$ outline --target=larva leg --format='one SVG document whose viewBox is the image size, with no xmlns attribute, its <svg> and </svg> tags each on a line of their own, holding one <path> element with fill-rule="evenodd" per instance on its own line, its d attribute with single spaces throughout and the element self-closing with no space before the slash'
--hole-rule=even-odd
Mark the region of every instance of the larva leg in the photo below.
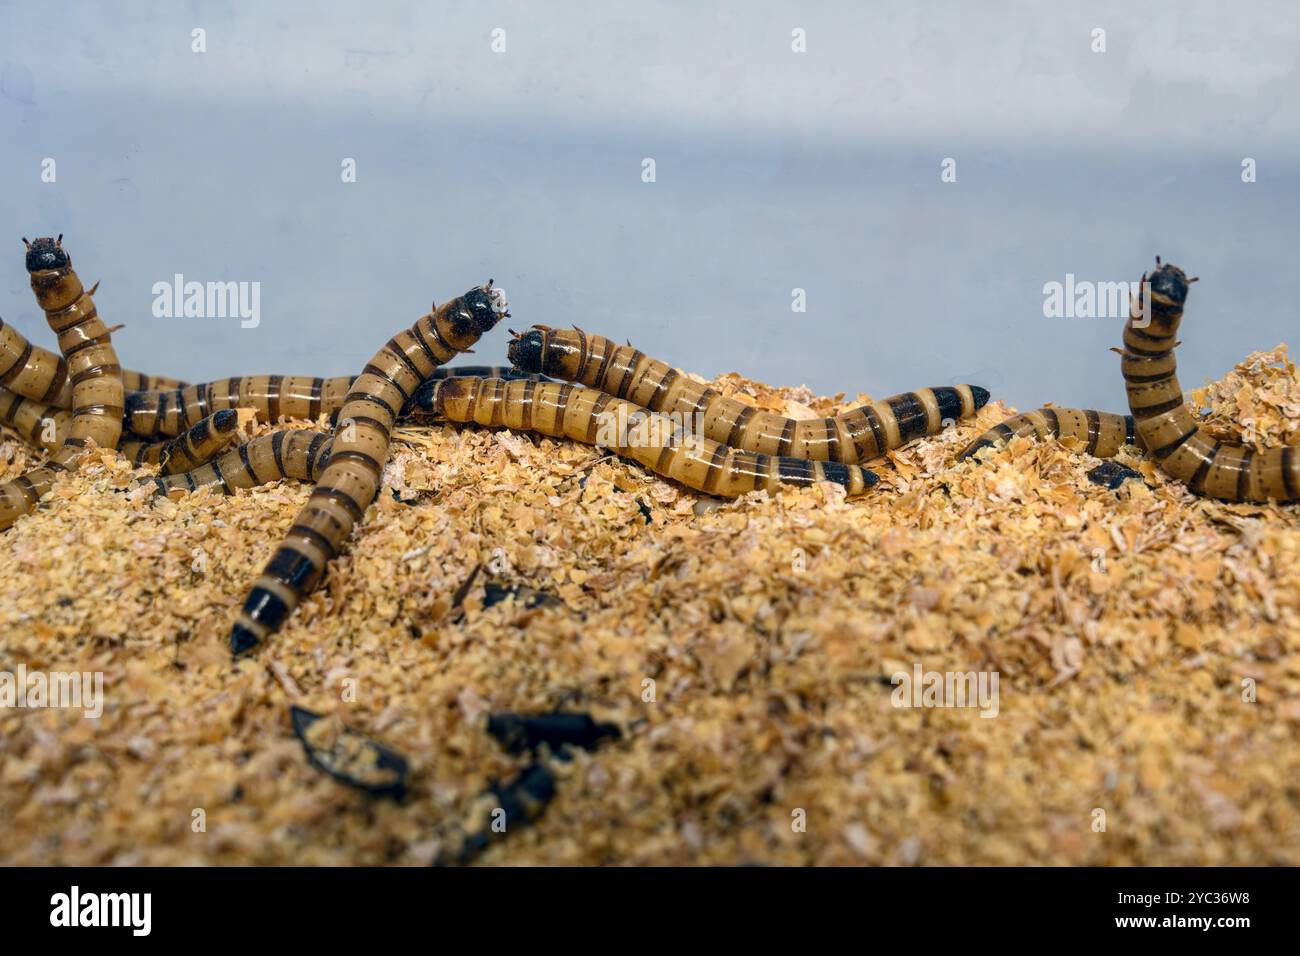
<svg viewBox="0 0 1300 956">
<path fill-rule="evenodd" d="M 328 560 L 336 554 L 376 496 L 392 430 L 401 409 L 424 380 L 460 352 L 468 350 L 505 315 L 505 296 L 489 282 L 439 307 L 390 340 L 365 366 L 341 408 L 330 458 L 311 497 L 251 591 L 229 636 L 234 653 L 247 652 L 277 630 L 303 597 L 321 581 Z"/>
<path fill-rule="evenodd" d="M 332 449 L 332 440 L 327 434 L 309 429 L 285 429 L 255 438 L 192 470 L 153 479 L 154 486 L 162 493 L 190 492 L 202 487 L 209 487 L 224 494 L 231 494 L 238 489 L 247 489 L 287 478 L 317 482 Z"/>
<path fill-rule="evenodd" d="M 130 439 L 121 442 L 119 452 L 135 464 L 158 464 L 162 474 L 169 475 L 190 470 L 211 459 L 235 439 L 238 433 L 238 416 L 234 410 L 226 409 L 213 414 L 189 429 L 184 435 L 165 440 L 152 442 Z"/>
<path fill-rule="evenodd" d="M 57 448 L 69 433 L 72 421 L 72 413 L 25 397 L 18 393 L 0 387 L 0 422 L 14 431 L 33 446 L 49 450 Z"/>
<path fill-rule="evenodd" d="M 527 430 L 602 446 L 633 460 L 660 475 L 707 494 L 732 498 L 757 489 L 774 492 L 783 485 L 807 486 L 821 480 L 840 483 L 850 495 L 860 494 L 879 480 L 875 474 L 859 466 L 809 460 L 742 451 L 702 437 L 683 438 L 672 420 L 595 389 L 569 384 L 465 378 L 455 378 L 424 384 L 411 402 L 410 411 L 417 421 L 445 421 Z"/>
<path fill-rule="evenodd" d="M 92 441 L 97 447 L 116 448 L 121 433 L 124 395 L 118 362 L 107 328 L 98 316 L 91 295 L 83 287 L 60 240 L 41 238 L 27 245 L 26 264 L 35 296 L 58 340 L 72 386 L 73 416 L 67 439 L 48 457 L 46 464 L 0 486 L 0 531 L 12 525 L 18 518 L 34 509 L 59 472 L 76 470 Z"/>
<path fill-rule="evenodd" d="M 979 436 L 958 454 L 957 460 L 968 458 L 985 448 L 1001 444 L 1017 435 L 1032 436 L 1042 439 L 1072 437 L 1082 443 L 1089 454 L 1102 458 L 1111 458 L 1125 445 L 1135 445 L 1141 449 L 1141 439 L 1135 434 L 1133 417 L 1085 409 L 1058 408 L 1045 406 L 1037 410 L 1012 416 Z"/>
<path fill-rule="evenodd" d="M 696 414 L 703 416 L 703 434 L 711 440 L 751 452 L 854 464 L 873 459 L 918 437 L 938 433 L 948 422 L 973 415 L 990 397 L 986 389 L 965 385 L 925 388 L 862 406 L 832 418 L 797 421 L 747 406 L 685 376 L 630 346 L 618 346 L 602 336 L 590 335 L 578 329 L 562 330 L 537 325 L 511 342 L 508 356 L 516 367 L 595 388 L 653 411 L 694 422 Z"/>
<path fill-rule="evenodd" d="M 1257 453 L 1253 448 L 1215 440 L 1202 433 L 1183 399 L 1174 356 L 1177 334 L 1191 280 L 1180 268 L 1157 261 L 1158 269 L 1142 280 L 1143 293 L 1150 293 L 1150 324 L 1146 324 L 1136 297 L 1123 335 L 1122 370 L 1136 430 L 1152 457 L 1167 474 L 1185 483 L 1193 493 L 1230 501 L 1300 500 L 1300 456 L 1293 447 L 1277 448 Z"/>
</svg>

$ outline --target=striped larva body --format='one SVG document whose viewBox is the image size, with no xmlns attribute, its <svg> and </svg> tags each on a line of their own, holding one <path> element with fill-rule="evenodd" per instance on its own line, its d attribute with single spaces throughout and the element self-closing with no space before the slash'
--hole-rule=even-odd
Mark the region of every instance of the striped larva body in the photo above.
<svg viewBox="0 0 1300 956">
<path fill-rule="evenodd" d="M 64 357 L 33 344 L 15 328 L 0 319 L 0 386 L 31 400 L 64 408 L 71 407 L 71 390 L 67 378 L 67 366 Z"/>
<path fill-rule="evenodd" d="M 237 412 L 225 410 L 203 419 L 181 436 L 152 442 L 130 438 L 119 440 L 118 452 L 134 464 L 157 464 L 164 475 L 193 469 L 215 455 L 236 437 L 238 424 Z M 73 417 L 72 412 L 46 405 L 0 388 L 0 422 L 13 430 L 35 447 L 56 450 L 70 433 Z"/>
<path fill-rule="evenodd" d="M 281 429 L 270 434 L 257 437 L 190 471 L 153 479 L 156 489 L 165 495 L 174 492 L 191 492 L 203 487 L 208 487 L 223 494 L 231 494 L 238 489 L 247 489 L 287 478 L 315 482 L 319 480 L 332 448 L 333 440 L 327 434 L 309 429 Z"/>
<path fill-rule="evenodd" d="M 1036 437 L 1041 440 L 1052 438 L 1076 438 L 1088 454 L 1101 458 L 1112 458 L 1125 444 L 1143 448 L 1140 437 L 1136 434 L 1132 417 L 1085 409 L 1059 408 L 1045 406 L 1036 410 L 1012 416 L 980 435 L 958 454 L 957 460 L 968 458 L 985 448 L 998 445 L 1018 435 Z"/>
<path fill-rule="evenodd" d="M 505 296 L 489 282 L 435 309 L 386 343 L 371 359 L 353 385 L 340 410 L 329 461 L 310 498 L 253 587 L 229 636 L 233 653 L 249 651 L 278 629 L 304 596 L 319 584 L 328 561 L 336 554 L 377 494 L 392 430 L 399 413 L 424 380 L 459 353 L 468 350 L 505 315 Z"/>
<path fill-rule="evenodd" d="M 161 473 L 167 475 L 187 472 L 210 460 L 238 436 L 238 415 L 233 409 L 225 409 L 201 420 L 182 435 L 164 440 L 151 442 L 135 439 L 121 441 L 118 451 L 135 465 L 150 464 L 158 465 Z"/>
<path fill-rule="evenodd" d="M 0 388 L 0 422 L 15 432 L 32 446 L 52 450 L 58 447 L 71 431 L 72 413 L 24 396 L 20 393 Z"/>
<path fill-rule="evenodd" d="M 1191 281 L 1180 268 L 1157 261 L 1158 269 L 1143 279 L 1143 292 L 1149 294 L 1150 314 L 1147 323 L 1136 298 L 1123 334 L 1122 371 L 1137 434 L 1150 454 L 1167 474 L 1185 483 L 1192 493 L 1229 501 L 1292 501 L 1300 499 L 1300 455 L 1294 447 L 1273 448 L 1259 453 L 1252 447 L 1216 440 L 1202 433 L 1185 402 L 1176 373 L 1175 349 L 1178 330 Z"/>
<path fill-rule="evenodd" d="M 599 390 L 566 383 L 464 378 L 456 378 L 424 384 L 408 407 L 416 421 L 446 421 L 535 432 L 603 446 L 689 488 L 719 497 L 734 497 L 756 490 L 776 491 L 783 485 L 808 486 L 819 480 L 841 484 L 850 495 L 861 494 L 878 481 L 877 475 L 859 466 L 778 456 L 740 450 L 700 436 L 682 439 L 669 419 Z"/>
<path fill-rule="evenodd" d="M 922 389 L 858 407 L 835 417 L 797 421 L 745 405 L 683 375 L 665 363 L 648 357 L 630 345 L 620 346 L 603 337 L 577 330 L 558 330 L 539 325 L 516 337 L 509 346 L 509 357 L 516 368 L 586 385 L 656 412 L 682 417 L 703 416 L 703 433 L 708 439 L 750 452 L 848 464 L 866 462 L 919 437 L 937 433 L 948 423 L 973 414 L 989 400 L 986 389 L 965 385 Z"/>
<path fill-rule="evenodd" d="M 59 409 L 70 409 L 72 405 L 72 385 L 68 377 L 67 364 L 63 356 L 31 343 L 17 330 L 0 319 L 0 388 Z M 121 372 L 124 390 L 167 389 L 184 387 L 185 383 L 165 376 L 154 376 L 128 369 Z M 98 284 L 86 294 L 93 296 Z"/>
<path fill-rule="evenodd" d="M 122 371 L 123 385 L 126 392 L 171 389 L 181 389 L 188 386 L 187 382 L 166 376 L 152 375 L 128 369 Z"/>
<path fill-rule="evenodd" d="M 321 414 L 336 417 L 357 376 L 320 377 L 273 375 L 258 375 L 223 379 L 182 388 L 131 391 L 127 393 L 125 426 L 134 434 L 143 437 L 175 435 L 215 411 L 234 408 L 252 409 L 261 422 L 275 424 L 281 417 L 315 422 Z M 433 378 L 461 375 L 485 377 L 517 377 L 521 374 L 512 369 L 483 366 L 463 366 L 435 369 Z"/>
<path fill-rule="evenodd" d="M 91 443 L 103 448 L 116 449 L 121 432 L 124 394 L 118 360 L 111 343 L 109 330 L 98 316 L 93 299 L 83 286 L 59 240 L 40 238 L 27 245 L 26 264 L 34 294 L 56 336 L 72 387 L 73 415 L 67 439 L 50 455 L 44 465 L 0 486 L 0 530 L 9 527 L 20 517 L 35 509 L 41 496 L 49 490 L 59 472 L 76 470 Z"/>
</svg>

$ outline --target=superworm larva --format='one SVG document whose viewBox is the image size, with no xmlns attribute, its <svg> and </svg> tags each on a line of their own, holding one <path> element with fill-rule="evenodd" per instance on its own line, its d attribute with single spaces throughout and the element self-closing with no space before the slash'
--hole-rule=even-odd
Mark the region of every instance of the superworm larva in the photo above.
<svg viewBox="0 0 1300 956">
<path fill-rule="evenodd" d="M 415 421 L 446 421 L 537 432 L 605 447 L 637 462 L 660 475 L 707 494 L 731 498 L 755 490 L 775 491 L 783 485 L 810 485 L 819 480 L 841 484 L 850 495 L 861 494 L 877 482 L 878 476 L 861 466 L 808 460 L 739 450 L 704 437 L 682 438 L 670 419 L 596 389 L 566 383 L 464 378 L 454 378 L 424 384 L 407 407 Z"/>
<path fill-rule="evenodd" d="M 120 439 L 118 446 L 119 453 L 136 464 L 157 464 L 164 475 L 194 468 L 216 454 L 236 437 L 238 423 L 237 412 L 226 409 L 202 420 L 181 436 L 150 442 L 132 438 Z M 70 432 L 73 416 L 70 411 L 52 407 L 0 388 L 0 422 L 15 431 L 32 445 L 49 450 L 57 449 Z"/>
<path fill-rule="evenodd" d="M 401 410 L 423 381 L 457 354 L 468 350 L 505 315 L 505 296 L 488 282 L 422 316 L 410 329 L 397 334 L 374 355 L 355 382 L 340 411 L 329 461 L 313 493 L 252 589 L 229 636 L 234 653 L 249 651 L 279 628 L 301 599 L 320 582 L 327 563 L 339 550 L 377 494 L 392 429 Z"/>
<path fill-rule="evenodd" d="M 258 375 L 223 379 L 182 388 L 127 392 L 125 425 L 133 434 L 143 437 L 176 435 L 213 411 L 230 408 L 253 409 L 260 421 L 274 425 L 280 417 L 314 421 L 322 414 L 335 417 L 357 376 L 342 376 L 327 378 L 304 376 Z M 487 366 L 462 366 L 436 369 L 432 378 L 463 376 L 518 378 L 523 374 L 513 369 Z"/>
<path fill-rule="evenodd" d="M 325 433 L 308 429 L 281 429 L 267 435 L 259 436 L 188 472 L 153 479 L 157 490 L 166 495 L 174 491 L 191 492 L 202 487 L 209 487 L 224 494 L 231 494 L 238 489 L 246 489 L 288 478 L 316 482 L 319 478 L 332 448 L 332 439 Z"/>
<path fill-rule="evenodd" d="M 0 387 L 0 422 L 16 432 L 32 446 L 48 449 L 57 448 L 68 434 L 72 423 L 72 412 L 57 408 Z"/>
<path fill-rule="evenodd" d="M 873 472 L 854 466 L 781 458 L 737 451 L 705 439 L 693 459 L 684 443 L 669 448 L 670 421 L 656 416 L 665 427 L 636 432 L 634 415 L 646 416 L 645 410 L 591 389 L 558 383 L 460 377 L 425 382 L 408 403 L 406 419 L 424 423 L 450 422 L 512 428 L 595 443 L 601 432 L 599 415 L 626 415 L 632 424 L 626 434 L 635 447 L 611 447 L 657 473 L 718 496 L 734 496 L 760 487 L 773 491 L 783 484 L 807 485 L 817 480 L 830 480 L 844 485 L 851 495 L 859 493 L 879 480 Z M 287 429 L 258 437 L 191 472 L 153 479 L 163 494 L 209 487 L 226 494 L 287 478 L 316 481 L 333 445 L 327 435 L 308 429 Z M 562 398 L 561 389 L 570 389 L 567 399 Z M 565 418 L 558 417 L 562 399 Z"/>
<path fill-rule="evenodd" d="M 49 351 L 28 341 L 18 330 L 7 324 L 0 317 L 0 388 L 53 407 L 66 410 L 72 408 L 72 386 L 68 378 L 66 362 L 62 355 Z M 183 387 L 185 383 L 165 376 L 154 376 L 131 370 L 123 370 L 121 374 L 125 390 L 162 389 Z M 87 294 L 93 295 L 98 287 L 98 282 Z"/>
<path fill-rule="evenodd" d="M 987 402 L 990 393 L 978 386 L 961 385 L 920 389 L 855 408 L 835 417 L 799 421 L 749 407 L 683 375 L 662 361 L 651 359 L 630 345 L 620 346 L 601 336 L 537 325 L 510 342 L 508 357 L 516 367 L 595 388 L 653 411 L 680 417 L 703 415 L 703 433 L 706 438 L 742 450 L 804 459 L 855 464 L 876 458 L 918 437 L 938 433 L 947 423 L 972 415 Z"/>
<path fill-rule="evenodd" d="M 1300 498 L 1300 455 L 1294 447 L 1273 448 L 1260 452 L 1251 447 L 1220 441 L 1202 434 L 1185 402 L 1176 373 L 1176 338 L 1191 280 L 1181 269 L 1157 259 L 1157 270 L 1143 280 L 1144 292 L 1149 290 L 1150 322 L 1141 328 L 1135 320 L 1145 319 L 1136 296 L 1123 336 L 1122 371 L 1137 434 L 1150 454 L 1167 474 L 1185 483 L 1193 493 L 1229 501 L 1293 501 Z"/>
<path fill-rule="evenodd" d="M 61 236 L 57 239 L 41 238 L 27 244 L 26 265 L 34 293 L 51 329 L 56 333 L 72 387 L 73 417 L 69 434 L 60 447 L 50 454 L 45 464 L 0 486 L 0 531 L 10 526 L 20 517 L 32 511 L 52 485 L 58 472 L 76 470 L 92 441 L 98 447 L 116 449 L 121 432 L 124 394 L 118 360 L 111 343 L 109 330 L 98 317 L 92 295 L 85 290 L 61 244 Z"/>
<path fill-rule="evenodd" d="M 1085 452 L 1100 458 L 1112 458 L 1123 445 L 1135 445 L 1142 449 L 1141 438 L 1136 434 L 1132 417 L 1085 409 L 1045 407 L 1012 416 L 980 435 L 958 454 L 957 460 L 963 460 L 985 448 L 1000 444 L 1018 435 L 1041 438 L 1074 438 L 1083 443 Z"/>
<path fill-rule="evenodd" d="M 135 465 L 148 464 L 158 465 L 162 474 L 167 475 L 186 472 L 208 461 L 234 440 L 238 433 L 238 416 L 235 410 L 228 409 L 217 412 L 194 425 L 183 435 L 160 441 L 151 442 L 135 439 L 122 440 L 118 451 Z"/>
</svg>

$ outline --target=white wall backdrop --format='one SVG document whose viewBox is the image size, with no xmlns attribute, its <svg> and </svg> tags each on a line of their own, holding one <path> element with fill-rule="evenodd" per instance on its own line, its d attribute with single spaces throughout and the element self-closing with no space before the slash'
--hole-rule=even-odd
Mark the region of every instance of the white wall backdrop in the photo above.
<svg viewBox="0 0 1300 956">
<path fill-rule="evenodd" d="M 1021 408 L 1048 401 L 1122 410 L 1117 319 L 1043 317 L 1045 282 L 1134 280 L 1158 253 L 1203 277 L 1191 297 L 1180 360 L 1185 387 L 1218 375 L 1249 352 L 1299 337 L 1300 11 L 1291 3 L 672 3 L 168 2 L 35 4 L 2 0 L 0 12 L 0 240 L 13 242 L 0 262 L 0 314 L 41 344 L 53 345 L 22 270 L 20 235 L 63 233 L 83 278 L 104 280 L 97 298 L 127 365 L 199 380 L 233 373 L 355 373 L 385 338 L 438 301 L 492 276 L 510 292 L 514 326 L 578 324 L 705 375 L 735 369 L 766 381 L 880 396 L 922 385 L 974 381 Z M 260 324 L 243 329 L 238 318 L 154 317 L 154 284 L 180 273 L 190 280 L 260 282 Z M 474 360 L 504 363 L 504 329 L 484 340 Z M 943 159 L 956 160 L 956 182 L 940 181 Z M 791 311 L 794 288 L 806 290 L 807 312 Z M 356 182 L 343 182 L 342 162 L 356 160 Z M 655 182 L 643 182 L 644 159 L 655 160 Z M 806 52 L 792 50 L 794 30 L 804 30 Z M 1248 157 L 1257 181 L 1242 182 Z"/>
</svg>

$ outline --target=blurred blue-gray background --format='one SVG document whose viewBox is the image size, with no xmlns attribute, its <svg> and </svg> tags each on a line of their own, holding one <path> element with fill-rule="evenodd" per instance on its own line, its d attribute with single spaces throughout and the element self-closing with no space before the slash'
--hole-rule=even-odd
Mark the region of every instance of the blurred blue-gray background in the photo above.
<svg viewBox="0 0 1300 956">
<path fill-rule="evenodd" d="M 769 382 L 880 396 L 918 386 L 973 381 L 1023 409 L 1047 401 L 1122 410 L 1117 319 L 1044 318 L 1045 282 L 1135 280 L 1158 253 L 1198 275 L 1179 358 L 1186 388 L 1221 374 L 1248 353 L 1296 336 L 1300 289 L 1296 242 L 1300 202 L 1300 14 L 1293 3 L 675 3 L 167 2 L 39 4 L 0 2 L 0 222 L 13 244 L 0 263 L 0 315 L 46 347 L 54 344 L 27 286 L 18 237 L 62 232 L 84 279 L 104 281 L 98 299 L 125 365 L 197 380 L 244 372 L 354 374 L 387 337 L 439 302 L 492 275 L 510 294 L 514 326 L 579 324 L 706 376 L 733 369 Z M 179 272 L 188 280 L 260 282 L 261 324 L 245 330 L 235 318 L 154 318 L 152 285 Z M 504 362 L 506 332 L 487 336 L 473 361 Z M 793 289 L 806 290 L 807 312 L 791 311 Z M 956 182 L 941 182 L 943 159 L 956 160 Z M 1258 181 L 1242 182 L 1244 159 L 1254 160 Z M 356 160 L 356 182 L 342 181 L 346 158 Z M 644 159 L 655 160 L 655 182 L 643 182 Z"/>
</svg>

